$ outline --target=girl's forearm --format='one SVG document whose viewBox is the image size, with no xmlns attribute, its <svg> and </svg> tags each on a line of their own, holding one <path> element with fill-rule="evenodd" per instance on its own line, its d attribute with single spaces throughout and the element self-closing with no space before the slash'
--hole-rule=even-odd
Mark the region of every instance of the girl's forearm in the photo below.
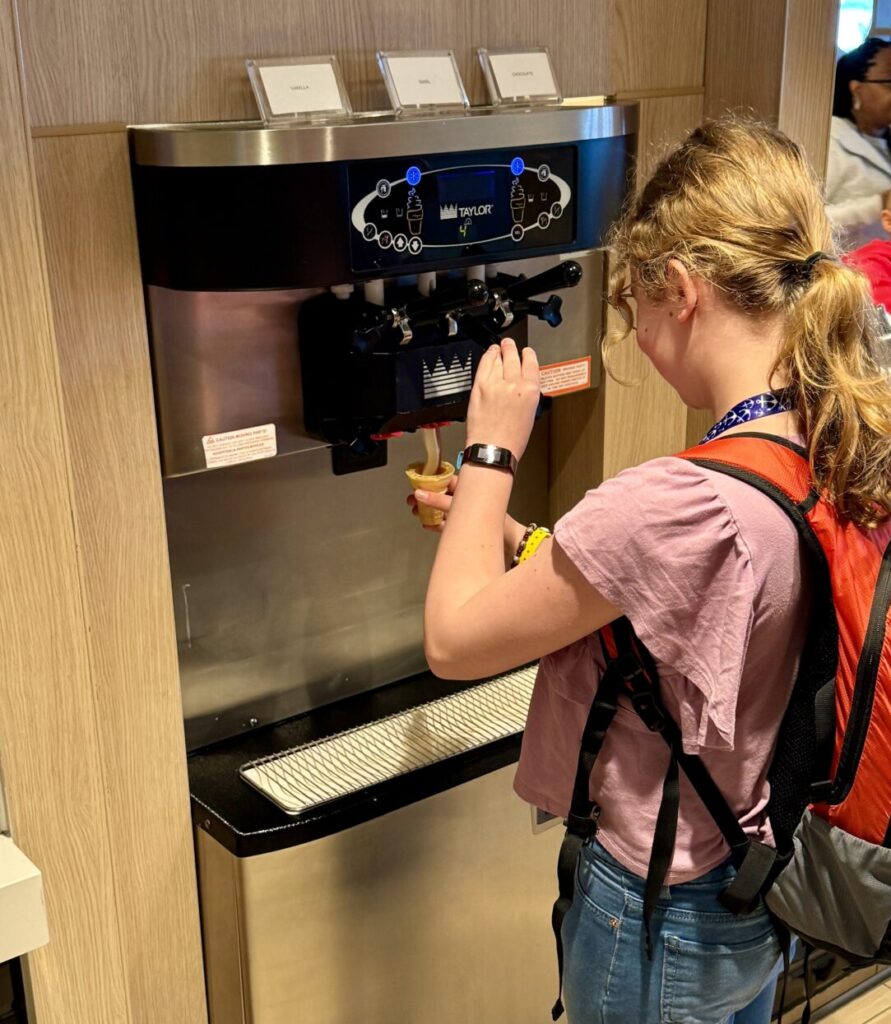
<svg viewBox="0 0 891 1024">
<path fill-rule="evenodd" d="M 506 512 L 514 478 L 506 471 L 468 464 L 463 467 L 449 514 L 447 526 L 440 540 L 428 588 L 425 612 L 425 648 L 431 661 L 440 660 L 462 639 L 466 603 L 488 584 L 505 572 L 505 554 L 514 537 L 508 537 L 509 522 Z M 524 529 L 511 520 L 520 532 L 518 543 Z M 511 558 L 516 547 L 513 543 Z"/>
</svg>

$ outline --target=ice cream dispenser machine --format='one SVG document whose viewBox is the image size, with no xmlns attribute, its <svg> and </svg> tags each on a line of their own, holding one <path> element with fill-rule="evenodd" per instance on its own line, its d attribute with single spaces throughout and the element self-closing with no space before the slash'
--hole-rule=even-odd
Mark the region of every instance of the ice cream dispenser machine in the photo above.
<svg viewBox="0 0 891 1024">
<path fill-rule="evenodd" d="M 547 923 L 554 831 L 536 837 L 508 789 L 534 671 L 495 682 L 498 692 L 478 704 L 472 684 L 435 681 L 424 664 L 421 608 L 436 541 L 407 512 L 405 466 L 421 458 L 436 425 L 444 463 L 457 453 L 475 368 L 487 345 L 506 335 L 537 348 L 546 396 L 516 482 L 511 511 L 524 521 L 548 519 L 550 402 L 598 384 L 605 311 L 605 235 L 626 197 L 636 138 L 636 106 L 570 103 L 542 109 L 476 109 L 454 116 L 359 115 L 346 122 L 268 128 L 254 122 L 147 126 L 130 129 L 135 210 L 149 326 L 185 722 L 197 836 L 210 1003 L 213 1024 L 347 1024 L 360 1004 L 367 1024 L 536 1021 L 552 997 L 553 966 Z M 521 908 L 511 896 L 487 910 L 485 935 L 458 911 L 495 867 L 497 890 L 509 876 L 529 897 Z M 456 868 L 446 852 L 473 836 L 481 877 Z M 484 964 L 487 979 L 454 995 L 455 973 Z M 425 906 L 430 920 L 407 925 L 395 904 Z M 447 950 L 438 931 L 445 913 L 454 932 Z M 497 851 L 479 837 L 497 820 Z"/>
</svg>

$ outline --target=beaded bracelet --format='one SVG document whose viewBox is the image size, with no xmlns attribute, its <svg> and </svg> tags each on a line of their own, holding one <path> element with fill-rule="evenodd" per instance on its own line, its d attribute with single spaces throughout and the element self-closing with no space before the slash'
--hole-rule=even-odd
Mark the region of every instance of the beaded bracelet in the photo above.
<svg viewBox="0 0 891 1024">
<path fill-rule="evenodd" d="M 517 547 L 511 563 L 512 568 L 517 565 L 527 543 L 532 534 L 538 527 L 536 523 L 530 523 L 526 528 L 524 533 Z"/>
</svg>

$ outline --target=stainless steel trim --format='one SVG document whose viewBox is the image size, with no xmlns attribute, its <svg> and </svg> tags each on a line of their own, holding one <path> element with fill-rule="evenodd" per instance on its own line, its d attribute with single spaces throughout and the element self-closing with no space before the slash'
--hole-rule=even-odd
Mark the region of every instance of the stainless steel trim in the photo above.
<svg viewBox="0 0 891 1024">
<path fill-rule="evenodd" d="M 141 165 L 180 167 L 243 166 L 319 163 L 370 158 L 407 156 L 425 152 L 452 152 L 517 147 L 519 138 L 523 147 L 556 144 L 629 135 L 638 131 L 638 105 L 609 105 L 597 106 L 565 106 L 542 109 L 504 110 L 480 107 L 455 116 L 397 117 L 391 114 L 358 115 L 348 122 L 268 127 L 254 121 L 130 126 L 134 163 Z"/>
</svg>

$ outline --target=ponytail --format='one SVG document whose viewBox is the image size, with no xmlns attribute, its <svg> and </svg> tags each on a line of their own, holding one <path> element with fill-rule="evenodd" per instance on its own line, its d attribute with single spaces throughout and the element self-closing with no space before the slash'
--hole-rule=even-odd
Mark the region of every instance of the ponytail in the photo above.
<svg viewBox="0 0 891 1024">
<path fill-rule="evenodd" d="M 865 277 L 837 261 L 823 260 L 813 266 L 812 277 L 787 313 L 785 342 L 775 368 L 776 374 L 787 381 L 797 397 L 797 409 L 804 423 L 812 474 L 817 488 L 833 502 L 839 514 L 866 528 L 873 528 L 891 517 L 891 383 L 878 364 L 878 319 Z"/>
</svg>

